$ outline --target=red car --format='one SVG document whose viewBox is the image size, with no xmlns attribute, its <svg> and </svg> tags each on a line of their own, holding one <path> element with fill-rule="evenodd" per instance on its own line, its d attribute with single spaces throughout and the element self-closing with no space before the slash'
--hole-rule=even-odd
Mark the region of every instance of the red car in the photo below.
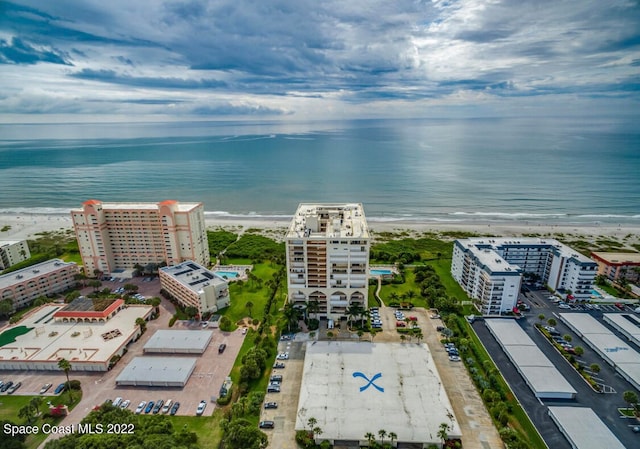
<svg viewBox="0 0 640 449">
<path fill-rule="evenodd" d="M 410 321 L 415 321 L 413 322 L 417 321 L 417 317 L 414 316 L 410 316 L 408 317 Z"/>
<path fill-rule="evenodd" d="M 397 321 L 396 324 L 397 327 L 406 327 L 406 323 L 401 321 Z"/>
</svg>

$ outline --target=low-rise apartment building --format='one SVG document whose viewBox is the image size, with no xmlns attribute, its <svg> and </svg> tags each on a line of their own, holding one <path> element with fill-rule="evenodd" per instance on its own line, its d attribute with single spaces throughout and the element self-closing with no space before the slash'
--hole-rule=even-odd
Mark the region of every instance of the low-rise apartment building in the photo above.
<svg viewBox="0 0 640 449">
<path fill-rule="evenodd" d="M 4 270 L 18 263 L 28 259 L 31 257 L 28 245 L 26 240 L 15 240 L 13 241 L 0 241 L 0 271 Z"/>
<path fill-rule="evenodd" d="M 484 314 L 498 314 L 512 310 L 516 305 L 523 274 L 535 277 L 555 291 L 570 292 L 573 300 L 589 300 L 596 272 L 596 262 L 554 239 L 524 238 L 493 238 L 489 237 L 455 240 L 451 268 L 452 275 L 472 299 L 476 299 L 478 308 Z"/>
<path fill-rule="evenodd" d="M 159 203 L 105 203 L 95 200 L 90 200 L 83 203 L 82 209 L 72 210 L 71 214 L 85 272 L 90 277 L 96 272 L 111 273 L 131 269 L 138 265 L 159 264 L 174 265 L 190 259 L 208 267 L 210 260 L 204 215 L 204 207 L 202 203 L 182 203 L 172 200 L 163 201 Z"/>
<path fill-rule="evenodd" d="M 592 252 L 591 257 L 598 264 L 597 274 L 604 276 L 608 279 L 615 282 L 623 279 L 631 283 L 636 283 L 640 282 L 640 253 L 601 252 Z"/>
<path fill-rule="evenodd" d="M 77 264 L 72 262 L 65 262 L 59 259 L 53 259 L 23 269 L 0 276 L 0 300 L 11 300 L 14 310 L 29 306 L 37 298 L 43 296 L 50 296 L 73 288 L 77 282 L 75 276 L 78 272 Z"/>
<path fill-rule="evenodd" d="M 228 285 L 225 280 L 206 268 L 192 261 L 188 261 L 177 265 L 160 268 L 159 275 L 162 289 L 185 307 L 195 307 L 200 315 L 213 312 L 230 305 L 230 298 Z"/>
<path fill-rule="evenodd" d="M 286 255 L 289 302 L 301 308 L 306 308 L 312 301 L 318 304 L 317 316 L 322 318 L 337 319 L 346 317 L 349 306 L 357 304 L 366 310 L 369 269 L 370 236 L 362 204 L 356 203 L 343 204 L 300 204 L 292 220 L 286 236 Z"/>
</svg>

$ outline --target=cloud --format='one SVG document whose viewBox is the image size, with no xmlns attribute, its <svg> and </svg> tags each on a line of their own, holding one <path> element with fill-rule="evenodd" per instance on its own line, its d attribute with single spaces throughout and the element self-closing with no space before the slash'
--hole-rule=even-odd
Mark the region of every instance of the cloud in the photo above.
<svg viewBox="0 0 640 449">
<path fill-rule="evenodd" d="M 333 116 L 338 110 L 358 116 L 387 112 L 413 114 L 425 110 L 425 104 L 468 101 L 471 107 L 489 104 L 515 104 L 523 97 L 535 98 L 542 108 L 556 106 L 558 96 L 569 94 L 603 102 L 609 97 L 627 98 L 630 105 L 638 102 L 635 78 L 640 58 L 640 10 L 636 1 L 603 2 L 599 0 L 540 0 L 532 3 L 503 0 L 348 0 L 269 0 L 195 0 L 158 2 L 150 0 L 59 0 L 51 2 L 16 0 L 2 3 L 0 57 L 5 71 L 0 96 L 37 98 L 74 98 L 84 112 L 94 107 L 98 115 L 104 100 L 142 107 L 146 113 L 166 113 L 169 103 L 174 114 L 212 114 L 281 115 L 285 117 Z M 26 74 L 6 68 L 27 64 L 40 69 Z M 27 82 L 47 86 L 37 91 Z"/>
</svg>

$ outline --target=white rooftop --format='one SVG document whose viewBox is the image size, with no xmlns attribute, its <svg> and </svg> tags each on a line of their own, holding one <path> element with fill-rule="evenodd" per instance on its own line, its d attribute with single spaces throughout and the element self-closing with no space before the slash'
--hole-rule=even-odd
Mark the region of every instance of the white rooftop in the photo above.
<svg viewBox="0 0 640 449">
<path fill-rule="evenodd" d="M 633 341 L 634 338 L 636 343 L 640 342 L 640 319 L 634 315 L 628 314 L 612 313 L 604 314 L 603 316 L 605 320 L 611 322 L 615 326 L 623 330 Z"/>
<path fill-rule="evenodd" d="M 122 345 L 126 344 L 134 334 L 138 333 L 138 327 L 135 323 L 136 319 L 145 317 L 151 310 L 153 306 L 137 305 L 128 307 L 120 311 L 105 323 L 65 323 L 53 320 L 53 314 L 65 305 L 45 305 L 21 321 L 17 326 L 26 326 L 30 331 L 17 337 L 15 342 L 0 347 L 0 361 L 11 361 L 12 363 L 27 362 L 32 365 L 38 362 L 57 362 L 59 358 L 64 358 L 71 362 L 85 363 L 98 362 L 103 363 L 109 361 Z M 101 335 L 115 330 L 119 331 L 119 335 L 109 338 L 105 338 Z M 79 366 L 73 368 L 83 370 Z"/>
<path fill-rule="evenodd" d="M 300 204 L 291 222 L 287 236 L 289 238 L 316 236 L 343 238 L 369 238 L 369 233 L 362 203 L 341 203 L 339 204 Z"/>
<path fill-rule="evenodd" d="M 213 331 L 201 330 L 157 330 L 144 346 L 144 352 L 162 352 L 169 353 L 192 352 L 197 352 L 202 353 L 207 347 L 211 340 L 213 335 Z"/>
<path fill-rule="evenodd" d="M 184 386 L 195 368 L 197 359 L 192 357 L 168 357 L 144 356 L 142 357 L 135 357 L 122 371 L 116 379 L 116 385 L 151 386 Z"/>
<path fill-rule="evenodd" d="M 438 432 L 440 423 L 447 422 L 452 428 L 448 433 L 452 438 L 461 437 L 461 431 L 428 347 L 422 344 L 351 342 L 309 342 L 307 346 L 295 429 L 299 430 L 304 428 L 308 419 L 314 417 L 323 432 L 320 438 L 357 441 L 364 441 L 366 432 L 376 433 L 380 429 L 397 433 L 397 442 L 439 443 Z"/>
<path fill-rule="evenodd" d="M 187 288 L 197 293 L 201 291 L 203 287 L 210 284 L 216 285 L 227 285 L 227 281 L 213 272 L 193 261 L 187 261 L 176 265 L 164 267 L 159 270 L 170 276 Z"/>
<path fill-rule="evenodd" d="M 159 206 L 162 202 L 157 203 L 151 202 L 105 202 L 97 201 L 102 207 L 103 211 L 108 212 L 114 212 L 124 210 L 158 210 Z M 176 207 L 178 211 L 187 212 L 201 205 L 203 203 L 186 202 L 184 203 L 176 201 L 171 201 Z M 72 209 L 72 212 L 79 212 L 83 209 Z"/>
<path fill-rule="evenodd" d="M 485 323 L 489 330 L 496 338 L 507 355 L 517 368 L 537 397 L 574 397 L 577 392 L 520 326 L 512 319 L 486 319 Z"/>
<path fill-rule="evenodd" d="M 604 423 L 595 413 L 592 409 L 584 407 L 548 406 L 549 414 L 556 423 L 575 449 L 625 449 L 625 447 Z"/>
<path fill-rule="evenodd" d="M 56 271 L 66 266 L 76 266 L 75 262 L 65 262 L 60 259 L 50 259 L 50 260 L 0 276 L 0 290 L 11 286 L 17 283 L 25 282 Z"/>
</svg>

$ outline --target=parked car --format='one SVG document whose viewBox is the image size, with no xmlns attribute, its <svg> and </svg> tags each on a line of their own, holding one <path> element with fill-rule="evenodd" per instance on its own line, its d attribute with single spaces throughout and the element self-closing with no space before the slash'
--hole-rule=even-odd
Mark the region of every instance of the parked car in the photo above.
<svg viewBox="0 0 640 449">
<path fill-rule="evenodd" d="M 397 321 L 396 323 L 396 327 L 406 327 L 406 323 L 402 321 Z"/>
<path fill-rule="evenodd" d="M 164 403 L 164 399 L 163 401 L 162 399 L 157 401 L 152 411 L 153 414 L 155 414 L 159 413 L 162 408 L 162 407 Z"/>
<path fill-rule="evenodd" d="M 169 412 L 173 402 L 171 399 L 168 399 L 164 404 L 164 405 L 161 410 L 162 413 L 165 414 Z"/>
<path fill-rule="evenodd" d="M 145 409 L 144 408 L 144 413 L 147 414 L 151 412 L 153 410 L 154 406 L 154 401 L 149 401 Z"/>
<path fill-rule="evenodd" d="M 135 410 L 135 414 L 139 414 L 143 412 L 145 408 L 146 404 L 146 401 L 141 401 Z"/>
<path fill-rule="evenodd" d="M 449 360 L 452 361 L 458 362 L 461 361 L 460 357 L 457 355 L 449 355 Z"/>
<path fill-rule="evenodd" d="M 21 387 L 21 382 L 18 382 L 14 384 L 7 390 L 7 394 L 13 394 L 17 389 Z"/>
<path fill-rule="evenodd" d="M 282 362 L 277 362 L 273 364 L 273 369 L 283 369 L 285 368 L 285 364 Z"/>
<path fill-rule="evenodd" d="M 223 344 L 220 344 L 218 350 L 219 354 L 223 353 L 224 352 L 226 348 L 226 344 L 225 343 L 221 343 Z"/>
<path fill-rule="evenodd" d="M 201 416 L 203 414 L 207 404 L 205 400 L 201 400 L 197 408 L 196 413 L 197 416 Z"/>
<path fill-rule="evenodd" d="M 112 401 L 112 405 L 115 407 L 119 407 L 121 404 L 123 400 L 123 398 L 121 397 L 117 397 Z"/>
<path fill-rule="evenodd" d="M 278 354 L 277 359 L 278 360 L 288 360 L 289 358 L 289 353 L 287 352 L 282 353 Z"/>
<path fill-rule="evenodd" d="M 180 402 L 175 402 L 172 406 L 170 412 L 168 413 L 172 416 L 174 416 L 177 412 L 180 406 Z"/>
<path fill-rule="evenodd" d="M 278 385 L 269 385 L 267 388 L 267 393 L 279 393 L 280 391 L 280 386 Z"/>
<path fill-rule="evenodd" d="M 8 382 L 4 383 L 0 389 L 0 392 L 6 392 L 13 384 L 13 382 L 11 381 L 6 381 Z"/>
<path fill-rule="evenodd" d="M 277 402 L 265 402 L 264 404 L 264 408 L 267 409 L 277 409 L 278 405 L 277 406 Z"/>
<path fill-rule="evenodd" d="M 273 429 L 274 427 L 274 421 L 261 421 L 259 424 L 259 428 L 264 429 Z"/>
<path fill-rule="evenodd" d="M 270 377 L 270 382 L 282 382 L 283 378 L 283 376 L 281 375 L 273 375 L 271 376 Z"/>
<path fill-rule="evenodd" d="M 242 331 L 242 335 L 246 335 L 248 330 L 247 328 L 243 328 Z"/>
<path fill-rule="evenodd" d="M 51 387 L 53 385 L 50 383 L 46 383 L 48 384 L 44 384 L 40 390 L 39 394 L 43 394 L 47 392 Z"/>
<path fill-rule="evenodd" d="M 439 319 L 442 317 L 438 314 L 433 314 L 435 315 L 431 315 L 430 318 L 433 319 Z"/>
<path fill-rule="evenodd" d="M 129 406 L 131 402 L 130 400 L 125 400 L 120 404 L 120 408 L 123 409 L 127 409 Z"/>
</svg>

